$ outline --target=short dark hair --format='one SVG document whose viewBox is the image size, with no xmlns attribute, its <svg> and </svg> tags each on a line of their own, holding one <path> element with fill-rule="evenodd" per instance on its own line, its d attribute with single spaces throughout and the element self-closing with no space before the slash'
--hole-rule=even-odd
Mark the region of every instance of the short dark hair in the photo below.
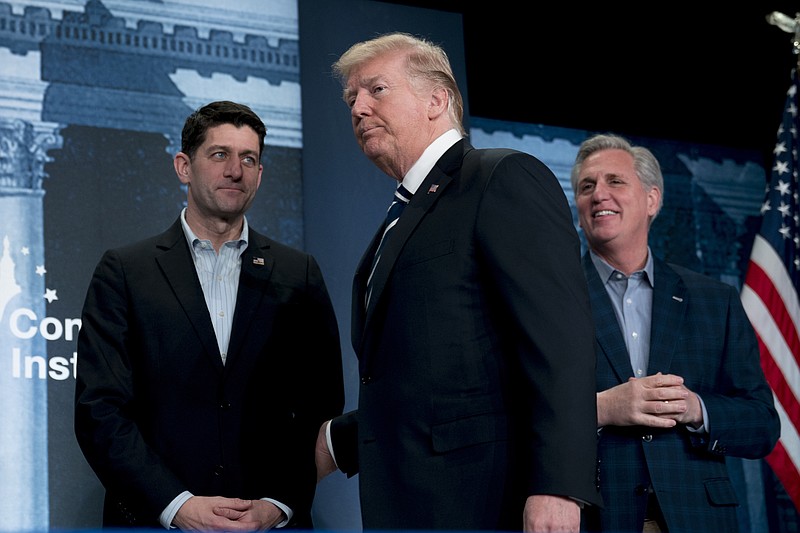
<svg viewBox="0 0 800 533">
<path fill-rule="evenodd" d="M 267 128 L 257 114 L 246 105 L 230 101 L 215 101 L 197 109 L 186 119 L 181 136 L 181 151 L 187 154 L 191 160 L 206 138 L 207 129 L 224 124 L 231 124 L 237 127 L 248 126 L 256 132 L 259 138 L 259 160 L 263 150 Z"/>
</svg>

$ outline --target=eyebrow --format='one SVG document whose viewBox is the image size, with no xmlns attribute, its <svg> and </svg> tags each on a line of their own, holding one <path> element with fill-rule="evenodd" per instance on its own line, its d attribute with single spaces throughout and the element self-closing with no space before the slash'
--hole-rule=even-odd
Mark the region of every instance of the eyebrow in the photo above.
<svg viewBox="0 0 800 533">
<path fill-rule="evenodd" d="M 358 88 L 364 87 L 368 87 L 385 78 L 385 74 L 376 74 L 369 76 L 356 78 L 356 81 L 353 85 L 355 86 L 355 91 L 352 87 L 348 86 L 344 89 L 344 93 L 345 97 L 352 95 L 355 92 L 357 92 Z"/>
<path fill-rule="evenodd" d="M 224 151 L 230 153 L 234 153 L 234 150 L 230 146 L 219 144 L 214 145 L 210 145 L 207 150 L 207 153 L 214 153 L 218 151 Z M 236 153 L 239 155 L 258 155 L 258 151 L 250 149 L 246 149 Z"/>
</svg>

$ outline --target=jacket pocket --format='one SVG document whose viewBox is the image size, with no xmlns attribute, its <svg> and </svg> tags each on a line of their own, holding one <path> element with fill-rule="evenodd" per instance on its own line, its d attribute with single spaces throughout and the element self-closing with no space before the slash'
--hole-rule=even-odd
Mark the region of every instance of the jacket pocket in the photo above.
<svg viewBox="0 0 800 533">
<path fill-rule="evenodd" d="M 435 452 L 441 453 L 479 444 L 509 439 L 509 424 L 507 415 L 496 413 L 487 413 L 467 417 L 438 424 L 432 427 L 432 445 Z"/>
<path fill-rule="evenodd" d="M 734 488 L 729 478 L 713 478 L 704 481 L 706 494 L 712 506 L 738 506 L 739 504 Z"/>
</svg>

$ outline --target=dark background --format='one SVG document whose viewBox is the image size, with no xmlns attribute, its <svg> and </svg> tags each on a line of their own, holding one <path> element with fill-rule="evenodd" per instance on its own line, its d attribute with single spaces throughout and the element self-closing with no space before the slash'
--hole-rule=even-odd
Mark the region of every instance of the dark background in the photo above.
<svg viewBox="0 0 800 533">
<path fill-rule="evenodd" d="M 765 21 L 768 14 L 776 10 L 794 18 L 800 7 L 798 2 L 755 2 L 719 7 L 707 6 L 702 0 L 642 5 L 627 8 L 607 3 L 591 4 L 557 1 L 544 4 L 504 0 L 469 2 L 450 0 L 403 1 L 390 2 L 459 13 L 463 16 L 470 116 L 657 138 L 758 150 L 769 160 L 792 70 L 798 58 L 793 52 L 793 35 Z"/>
</svg>

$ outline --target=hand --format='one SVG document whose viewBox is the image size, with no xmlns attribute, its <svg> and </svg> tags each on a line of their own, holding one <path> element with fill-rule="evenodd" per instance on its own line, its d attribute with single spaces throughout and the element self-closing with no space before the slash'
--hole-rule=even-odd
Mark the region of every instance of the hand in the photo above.
<svg viewBox="0 0 800 533">
<path fill-rule="evenodd" d="M 580 528 L 580 508 L 577 502 L 569 498 L 550 495 L 532 495 L 527 498 L 523 514 L 523 532 L 528 533 L 539 533 L 564 532 L 577 533 Z"/>
<path fill-rule="evenodd" d="M 696 395 L 683 385 L 683 378 L 676 375 L 658 373 L 642 378 L 631 378 L 625 383 L 597 394 L 598 426 L 613 425 L 619 426 L 640 425 L 663 428 L 673 427 L 679 423 L 698 425 L 702 423 L 702 412 L 699 400 Z"/>
<path fill-rule="evenodd" d="M 327 438 L 327 428 L 331 421 L 327 421 L 321 425 L 316 442 L 315 453 L 315 461 L 317 473 L 317 483 L 325 477 L 338 469 L 338 468 L 328 447 Z"/>
<path fill-rule="evenodd" d="M 244 500 L 236 498 L 191 496 L 179 509 L 172 524 L 183 531 L 200 531 L 204 532 L 225 531 L 249 531 L 266 530 L 278 524 L 284 517 L 283 513 L 275 506 L 269 502 L 257 500 Z"/>
<path fill-rule="evenodd" d="M 264 500 L 248 500 L 234 499 L 234 504 L 214 507 L 213 511 L 216 515 L 236 521 L 238 525 L 244 527 L 246 531 L 265 531 L 271 529 L 284 520 L 286 517 L 282 510 L 272 503 Z"/>
</svg>

